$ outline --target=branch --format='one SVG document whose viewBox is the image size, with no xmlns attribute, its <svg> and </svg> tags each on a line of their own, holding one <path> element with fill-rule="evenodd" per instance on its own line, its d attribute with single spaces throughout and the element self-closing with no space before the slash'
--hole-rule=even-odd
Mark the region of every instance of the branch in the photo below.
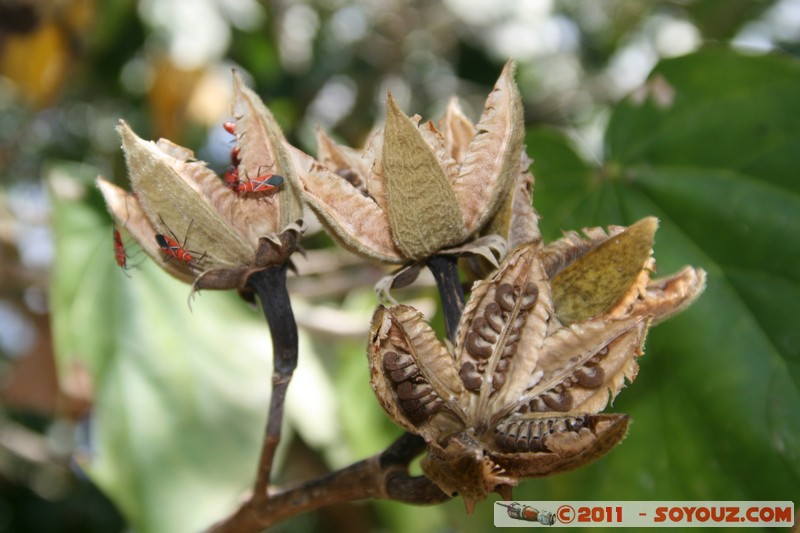
<svg viewBox="0 0 800 533">
<path fill-rule="evenodd" d="M 415 505 L 428 505 L 444 502 L 451 498 L 426 477 L 409 475 L 408 468 L 411 461 L 426 450 L 426 443 L 422 437 L 405 432 L 383 452 L 317 479 L 283 490 L 268 491 L 271 464 L 279 439 L 285 392 L 297 361 L 297 330 L 286 288 L 286 267 L 271 268 L 253 275 L 248 282 L 259 296 L 273 338 L 274 362 L 273 391 L 267 428 L 256 482 L 253 491 L 233 513 L 209 528 L 207 533 L 256 533 L 293 516 L 332 505 L 370 498 L 377 498 L 403 502 Z M 435 256 L 428 259 L 427 264 L 436 279 L 442 302 L 448 337 L 454 341 L 457 327 L 463 310 L 465 298 L 458 276 L 457 257 Z"/>
<path fill-rule="evenodd" d="M 298 360 L 298 332 L 287 289 L 286 280 L 287 267 L 285 263 L 253 274 L 248 280 L 248 285 L 257 293 L 271 333 L 273 352 L 273 381 L 267 425 L 253 493 L 256 499 L 266 497 L 274 454 L 280 439 L 284 403 L 287 389 Z"/>
<path fill-rule="evenodd" d="M 425 449 L 425 441 L 420 437 L 405 432 L 382 453 L 353 464 L 341 470 L 291 488 L 270 493 L 266 498 L 249 498 L 232 514 L 210 528 L 207 533 L 256 533 L 290 517 L 331 505 L 369 498 L 380 498 L 420 505 L 440 503 L 449 499 L 434 483 L 422 476 L 413 477 L 408 474 L 408 463 Z"/>
</svg>

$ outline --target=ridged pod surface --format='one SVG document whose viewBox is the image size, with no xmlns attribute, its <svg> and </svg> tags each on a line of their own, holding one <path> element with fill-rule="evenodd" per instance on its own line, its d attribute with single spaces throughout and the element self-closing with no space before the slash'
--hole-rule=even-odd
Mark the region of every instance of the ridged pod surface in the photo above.
<svg viewBox="0 0 800 533">
<path fill-rule="evenodd" d="M 577 468 L 606 454 L 624 438 L 630 418 L 623 414 L 599 414 L 636 374 L 647 330 L 653 324 L 688 306 L 704 290 L 705 272 L 689 267 L 668 278 L 649 280 L 654 266 L 651 250 L 657 220 L 648 217 L 628 228 L 586 229 L 586 240 L 574 233 L 544 248 L 533 242 L 512 251 L 492 278 L 476 283 L 460 322 L 453 354 L 440 342 L 421 314 L 409 306 L 379 307 L 373 318 L 369 350 L 372 386 L 385 410 L 403 427 L 424 437 L 430 446 L 422 465 L 424 471 L 445 493 L 462 495 L 469 510 L 492 490 L 510 497 L 510 489 L 523 478 L 549 475 Z"/>
</svg>

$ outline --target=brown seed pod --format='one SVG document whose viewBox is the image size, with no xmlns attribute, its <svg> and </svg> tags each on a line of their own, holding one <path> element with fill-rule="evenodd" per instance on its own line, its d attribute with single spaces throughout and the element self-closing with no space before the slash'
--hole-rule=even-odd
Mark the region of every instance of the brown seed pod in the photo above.
<svg viewBox="0 0 800 533">
<path fill-rule="evenodd" d="M 537 244 L 525 245 L 512 252 L 492 278 L 476 283 L 461 319 L 452 356 L 414 309 L 406 306 L 379 308 L 374 315 L 369 350 L 373 387 L 381 403 L 396 422 L 425 438 L 429 445 L 422 469 L 445 493 L 462 495 L 469 510 L 492 490 L 510 498 L 510 488 L 525 477 L 544 476 L 576 468 L 601 457 L 622 441 L 630 419 L 623 414 L 598 414 L 636 375 L 647 327 L 689 305 L 703 291 L 705 272 L 688 267 L 677 275 L 661 280 L 648 280 L 653 264 L 650 253 L 655 219 L 645 219 L 627 229 L 613 229 L 611 237 L 599 230 L 587 230 L 594 242 L 568 240 L 540 250 Z M 590 293 L 585 306 L 570 303 L 575 286 L 582 286 L 589 280 L 598 281 L 597 294 Z M 565 295 L 570 317 L 557 316 L 554 294 Z M 634 264 L 620 265 L 611 250 Z"/>
</svg>

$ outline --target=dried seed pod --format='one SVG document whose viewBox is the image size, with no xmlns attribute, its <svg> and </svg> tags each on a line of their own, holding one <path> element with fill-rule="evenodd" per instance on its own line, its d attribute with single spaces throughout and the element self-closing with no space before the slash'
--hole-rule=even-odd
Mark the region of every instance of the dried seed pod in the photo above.
<svg viewBox="0 0 800 533">
<path fill-rule="evenodd" d="M 401 264 L 418 263 L 438 253 L 482 255 L 495 267 L 508 248 L 504 239 L 510 238 L 512 225 L 520 230 L 514 234 L 514 243 L 538 239 L 537 219 L 530 205 L 530 175 L 526 169 L 530 161 L 524 154 L 524 128 L 521 99 L 513 77 L 513 63 L 508 62 L 487 99 L 480 121 L 475 126 L 452 103 L 439 130 L 430 122 L 420 123 L 418 117 L 408 117 L 389 94 L 385 126 L 370 137 L 361 160 L 323 135 L 318 135 L 320 150 L 318 162 L 296 150 L 293 154 L 303 171 L 300 175 L 305 200 L 334 238 L 350 251 L 383 262 Z M 503 231 L 483 231 L 496 222 Z M 516 184 L 519 194 L 510 194 Z M 501 219 L 494 218 L 504 208 Z"/>
<path fill-rule="evenodd" d="M 409 430 L 432 439 L 442 427 L 457 427 L 463 423 L 464 416 L 460 406 L 453 400 L 460 395 L 463 388 L 453 365 L 452 356 L 439 341 L 420 313 L 410 307 L 401 305 L 388 309 L 380 305 L 373 316 L 368 349 L 371 371 L 371 384 L 384 407 L 396 421 Z"/>
<path fill-rule="evenodd" d="M 582 321 L 606 312 L 626 294 L 644 268 L 651 254 L 653 241 L 658 222 L 654 217 L 648 217 L 631 226 L 627 229 L 603 241 L 567 266 L 552 278 L 553 300 L 557 316 L 562 323 L 569 324 Z"/>
<path fill-rule="evenodd" d="M 430 446 L 421 466 L 428 477 L 448 494 L 461 494 L 468 510 L 493 490 L 510 499 L 510 488 L 526 477 L 550 475 L 576 468 L 603 456 L 623 439 L 630 419 L 624 414 L 598 414 L 636 374 L 646 332 L 651 324 L 688 306 L 703 290 L 705 273 L 689 267 L 673 277 L 649 281 L 654 264 L 650 254 L 655 219 L 646 219 L 628 228 L 611 228 L 612 237 L 600 230 L 588 230 L 589 244 L 579 238 L 541 249 L 534 243 L 512 251 L 492 278 L 476 283 L 458 328 L 454 357 L 449 354 L 417 312 L 406 306 L 379 309 L 374 315 L 369 353 L 373 386 L 382 405 L 397 423 L 424 437 Z M 598 294 L 587 300 L 601 302 L 599 311 L 578 310 L 572 322 L 559 316 L 551 298 L 558 282 L 567 284 L 558 290 L 570 297 L 570 283 L 579 287 L 591 279 L 600 280 Z M 617 265 L 609 250 L 620 251 L 634 265 Z M 603 244 L 617 237 L 618 243 Z M 567 273 L 557 282 L 558 272 Z"/>
<path fill-rule="evenodd" d="M 382 148 L 383 170 L 385 178 L 389 219 L 395 240 L 405 256 L 411 259 L 421 259 L 440 249 L 460 243 L 467 237 L 467 233 L 456 195 L 433 149 L 422 135 L 416 124 L 401 111 L 390 93 L 387 104 L 387 115 Z"/>
<path fill-rule="evenodd" d="M 241 196 L 232 190 L 188 149 L 163 139 L 155 143 L 141 139 L 122 120 L 118 127 L 133 192 L 129 194 L 99 177 L 98 184 L 117 225 L 126 228 L 147 254 L 172 275 L 193 285 L 193 289 L 244 289 L 249 275 L 275 264 L 285 262 L 295 248 L 297 237 L 303 231 L 302 212 L 296 185 L 297 175 L 296 162 L 280 130 L 269 112 L 257 96 L 243 84 L 238 75 L 234 74 L 234 92 L 233 113 L 237 123 L 227 127 L 237 136 L 236 164 L 237 186 L 245 192 L 278 191 L 271 196 L 257 195 Z M 279 171 L 281 178 L 258 173 L 265 167 Z"/>
</svg>

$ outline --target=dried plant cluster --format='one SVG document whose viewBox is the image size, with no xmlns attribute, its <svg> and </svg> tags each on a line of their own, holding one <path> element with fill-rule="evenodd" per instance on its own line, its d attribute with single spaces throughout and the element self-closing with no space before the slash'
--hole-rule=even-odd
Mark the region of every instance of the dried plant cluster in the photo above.
<svg viewBox="0 0 800 533">
<path fill-rule="evenodd" d="M 344 246 L 365 256 L 391 263 L 400 263 L 446 252 L 447 248 L 462 244 L 481 230 L 509 196 L 515 179 L 520 175 L 521 146 L 523 139 L 522 115 L 519 94 L 507 66 L 489 97 L 483 117 L 477 129 L 461 112 L 456 101 L 451 102 L 442 133 L 430 122 L 419 125 L 420 117 L 410 118 L 403 113 L 389 93 L 385 126 L 372 136 L 363 154 L 354 153 L 337 145 L 323 133 L 319 133 L 320 163 L 312 163 L 308 173 L 301 177 L 308 204 Z M 503 150 L 504 144 L 517 146 L 512 150 Z"/>
<path fill-rule="evenodd" d="M 491 278 L 476 283 L 460 322 L 454 352 L 450 352 L 416 310 L 407 306 L 379 307 L 373 318 L 369 351 L 373 387 L 384 408 L 399 425 L 423 436 L 430 447 L 422 465 L 424 471 L 445 493 L 462 495 L 469 510 L 492 490 L 511 500 L 510 489 L 523 478 L 549 475 L 577 468 L 607 453 L 625 436 L 630 418 L 621 414 L 599 414 L 627 382 L 634 380 L 648 327 L 687 306 L 704 287 L 704 272 L 688 267 L 675 276 L 651 281 L 648 274 L 654 265 L 649 253 L 657 220 L 648 217 L 628 228 L 610 228 L 609 235 L 599 229 L 587 230 L 588 240 L 574 235 L 545 247 L 532 243 L 515 249 Z M 585 292 L 589 279 L 598 283 L 594 292 Z M 560 301 L 566 311 L 561 315 L 555 303 Z M 639 265 L 626 270 L 636 258 Z M 596 280 L 596 269 L 605 274 Z"/>
<path fill-rule="evenodd" d="M 285 263 L 295 248 L 297 237 L 303 230 L 301 201 L 295 188 L 285 185 L 273 195 L 242 195 L 230 189 L 204 162 L 196 160 L 192 151 L 164 139 L 154 143 L 139 138 L 125 122 L 120 122 L 119 130 L 133 192 L 128 192 L 100 177 L 98 183 L 116 224 L 130 234 L 144 251 L 165 270 L 179 280 L 191 283 L 197 289 L 237 289 L 245 292 L 248 279 L 252 274 L 270 266 Z M 297 170 L 284 137 L 271 114 L 257 95 L 247 88 L 238 75 L 234 75 L 234 98 L 232 110 L 236 120 L 238 175 L 255 177 L 268 168 L 275 175 L 285 176 L 289 184 L 297 182 Z M 182 249 L 191 252 L 191 260 L 165 252 L 154 235 L 170 236 Z"/>
<path fill-rule="evenodd" d="M 505 255 L 508 247 L 540 238 L 529 192 L 533 179 L 528 170 L 531 161 L 524 152 L 524 124 L 520 95 L 513 78 L 513 65 L 508 63 L 487 99 L 480 121 L 474 125 L 462 112 L 456 99 L 452 99 L 438 127 L 429 121 L 420 124 L 420 116 L 409 117 L 400 110 L 392 95 L 388 96 L 385 126 L 372 134 L 363 153 L 338 145 L 323 132 L 318 131 L 318 155 L 316 161 L 303 154 L 297 156 L 308 171 L 300 174 L 304 199 L 332 235 L 343 247 L 369 259 L 415 267 L 434 255 L 480 254 L 497 267 L 496 257 Z M 413 281 L 414 276 L 404 275 L 409 269 L 400 269 L 394 287 Z"/>
<path fill-rule="evenodd" d="M 673 277 L 650 279 L 656 265 L 651 252 L 657 221 L 648 217 L 628 227 L 590 228 L 543 245 L 532 201 L 531 161 L 525 153 L 522 104 L 509 62 L 488 97 L 480 120 L 474 125 L 453 100 L 438 125 L 405 115 L 389 94 L 385 125 L 372 135 L 363 153 L 338 144 L 320 130 L 316 159 L 287 143 L 264 104 L 235 76 L 233 110 L 238 145 L 235 160 L 237 176 L 256 176 L 265 169 L 284 178 L 279 193 L 265 196 L 240 195 L 185 149 L 162 140 L 155 144 L 139 139 L 124 123 L 119 127 L 134 192 L 130 194 L 100 178 L 99 182 L 113 216 L 164 269 L 198 289 L 237 289 L 246 292 L 259 272 L 287 262 L 303 229 L 301 201 L 309 207 L 339 244 L 364 258 L 403 266 L 383 289 L 411 281 L 422 266 L 437 268 L 431 258 L 478 254 L 498 268 L 473 286 L 468 302 L 445 303 L 445 312 L 456 313 L 451 344 L 442 343 L 417 309 L 405 305 L 379 306 L 373 316 L 368 351 L 372 385 L 382 406 L 396 423 L 425 440 L 427 453 L 421 464 L 426 475 L 445 495 L 462 495 L 469 510 L 492 490 L 511 498 L 510 490 L 524 478 L 550 475 L 577 468 L 605 454 L 623 440 L 630 420 L 625 414 L 599 414 L 636 374 L 648 327 L 687 307 L 704 289 L 705 272 L 688 266 Z M 170 253 L 156 234 L 183 238 Z"/>
</svg>

